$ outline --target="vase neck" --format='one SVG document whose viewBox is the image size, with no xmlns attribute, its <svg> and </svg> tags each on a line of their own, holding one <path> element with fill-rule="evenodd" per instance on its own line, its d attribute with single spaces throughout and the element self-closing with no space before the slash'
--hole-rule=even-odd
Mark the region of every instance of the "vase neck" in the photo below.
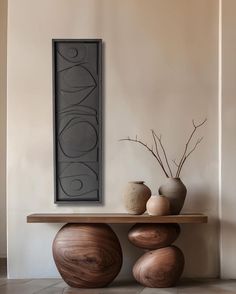
<svg viewBox="0 0 236 294">
<path fill-rule="evenodd" d="M 182 180 L 178 177 L 169 177 L 168 180 L 171 180 L 180 181 Z"/>
<path fill-rule="evenodd" d="M 128 183 L 140 184 L 144 184 L 144 181 L 131 181 Z"/>
</svg>

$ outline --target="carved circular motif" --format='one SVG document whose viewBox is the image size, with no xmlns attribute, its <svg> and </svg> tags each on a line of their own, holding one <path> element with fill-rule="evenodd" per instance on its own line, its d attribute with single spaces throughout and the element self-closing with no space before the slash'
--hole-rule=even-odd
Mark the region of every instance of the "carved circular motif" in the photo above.
<svg viewBox="0 0 236 294">
<path fill-rule="evenodd" d="M 71 43 L 71 47 L 68 48 L 67 46 L 62 46 L 59 48 L 58 49 L 59 54 L 66 60 L 73 63 L 82 62 L 80 61 L 84 60 L 87 54 L 87 49 L 85 45 L 83 44 L 76 44 Z M 74 47 L 75 46 L 77 47 Z"/>
<path fill-rule="evenodd" d="M 78 157 L 86 153 L 91 151 L 96 147 L 98 139 L 97 133 L 95 127 L 89 122 L 85 121 L 81 121 L 78 119 L 72 119 L 64 128 L 61 133 L 59 139 L 61 148 L 65 155 L 69 157 Z"/>
<path fill-rule="evenodd" d="M 73 179 L 71 182 L 71 189 L 75 191 L 79 191 L 83 188 L 83 184 L 81 180 L 79 179 Z"/>
<path fill-rule="evenodd" d="M 60 176 L 58 178 L 59 183 L 60 187 L 65 194 L 70 197 L 78 197 L 97 190 L 98 183 L 98 179 L 97 172 L 90 167 L 90 166 L 85 163 L 81 162 L 73 162 L 68 165 L 62 169 Z"/>
<path fill-rule="evenodd" d="M 75 58 L 78 54 L 78 50 L 75 48 L 69 48 L 67 52 L 68 57 L 73 58 Z"/>
</svg>

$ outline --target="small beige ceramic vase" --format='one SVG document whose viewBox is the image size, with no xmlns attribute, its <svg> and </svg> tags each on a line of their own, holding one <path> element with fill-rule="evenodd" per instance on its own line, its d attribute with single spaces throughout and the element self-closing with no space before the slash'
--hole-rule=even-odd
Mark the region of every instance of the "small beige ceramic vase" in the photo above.
<svg viewBox="0 0 236 294">
<path fill-rule="evenodd" d="M 135 181 L 133 182 L 129 182 L 125 190 L 124 197 L 124 202 L 126 209 L 127 210 L 129 214 L 143 214 L 146 210 L 146 204 L 151 195 L 151 190 L 145 185 L 143 181 Z"/>
<path fill-rule="evenodd" d="M 161 216 L 170 214 L 170 202 L 168 198 L 162 195 L 154 195 L 150 197 L 150 198 L 147 202 L 146 206 L 148 214 L 150 215 Z"/>
</svg>

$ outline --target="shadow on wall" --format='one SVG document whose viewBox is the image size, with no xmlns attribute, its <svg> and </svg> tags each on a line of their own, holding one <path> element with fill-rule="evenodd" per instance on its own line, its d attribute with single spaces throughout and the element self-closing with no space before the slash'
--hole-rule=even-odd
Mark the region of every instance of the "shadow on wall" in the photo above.
<svg viewBox="0 0 236 294">
<path fill-rule="evenodd" d="M 182 212 L 185 213 L 192 213 L 190 212 L 199 213 L 207 213 L 207 212 L 212 210 L 212 199 L 209 198 L 208 194 L 210 194 L 211 188 L 212 187 L 206 187 L 207 183 L 197 185 L 193 183 L 190 183 L 187 187 L 188 192 L 186 197 L 184 206 Z M 217 209 L 217 200 L 215 203 L 215 209 Z"/>
<path fill-rule="evenodd" d="M 208 196 L 206 187 L 203 189 L 196 187 L 190 188 L 195 192 L 190 192 L 187 196 L 185 206 L 182 212 L 191 213 L 191 212 L 198 213 L 206 213 L 208 216 L 208 224 L 181 224 L 181 233 L 178 240 L 176 241 L 176 245 L 181 248 L 185 256 L 185 268 L 183 276 L 188 277 L 202 278 L 203 277 L 213 277 L 211 273 L 214 268 L 216 279 L 219 275 L 219 267 L 218 244 L 215 243 L 215 237 L 213 236 L 218 235 L 219 221 L 216 217 L 212 217 L 207 213 L 213 208 L 209 206 L 212 205 L 212 200 Z M 209 251 L 215 258 L 209 258 Z M 191 275 L 187 274 L 191 271 Z M 217 202 L 216 204 L 216 210 L 217 208 Z"/>
<path fill-rule="evenodd" d="M 121 278 L 122 280 L 129 279 L 134 279 L 132 273 L 132 269 L 134 264 L 138 258 L 142 255 L 143 255 L 143 250 L 136 247 L 129 242 L 128 237 L 128 232 L 129 230 L 133 225 L 124 224 L 120 225 L 116 224 L 111 226 L 117 235 L 120 241 L 122 249 L 123 255 L 123 264 L 120 272 L 117 278 Z"/>
</svg>

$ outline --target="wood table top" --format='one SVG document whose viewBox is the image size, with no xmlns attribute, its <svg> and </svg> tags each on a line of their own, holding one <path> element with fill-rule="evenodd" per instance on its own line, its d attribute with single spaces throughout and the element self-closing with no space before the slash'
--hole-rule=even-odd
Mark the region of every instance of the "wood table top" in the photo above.
<svg viewBox="0 0 236 294">
<path fill-rule="evenodd" d="M 150 223 L 169 223 L 190 224 L 194 224 L 207 223 L 208 219 L 207 215 L 199 214 L 183 214 L 177 215 L 155 216 L 151 216 L 147 214 L 139 215 L 134 215 L 122 213 L 115 213 L 105 214 L 107 213 L 99 214 L 95 213 L 91 214 L 75 213 L 37 213 L 35 214 L 31 214 L 27 216 L 27 222 L 30 223 L 97 223 L 116 224 L 120 224 Z"/>
</svg>

